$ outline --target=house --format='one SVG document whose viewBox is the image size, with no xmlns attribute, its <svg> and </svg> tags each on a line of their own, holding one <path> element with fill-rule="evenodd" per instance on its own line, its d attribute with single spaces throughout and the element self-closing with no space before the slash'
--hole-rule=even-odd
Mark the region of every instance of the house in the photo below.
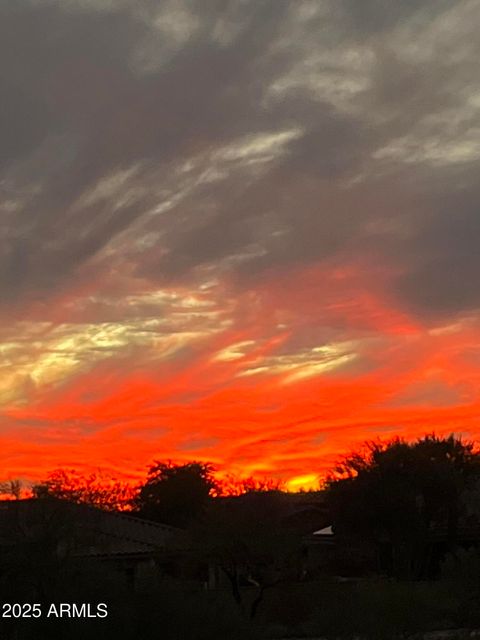
<svg viewBox="0 0 480 640">
<path fill-rule="evenodd" d="M 240 586 L 258 583 L 273 583 L 279 580 L 303 580 L 309 573 L 310 553 L 308 539 L 311 532 L 326 526 L 330 523 L 323 492 L 288 493 L 277 491 L 265 492 L 254 492 L 217 499 L 213 513 L 215 522 L 210 521 L 210 545 L 208 586 L 213 589 L 225 587 L 234 575 Z"/>
<path fill-rule="evenodd" d="M 108 512 L 83 504 L 76 504 L 52 498 L 19 500 L 0 502 L 0 564 L 26 550 L 38 552 L 38 560 L 32 560 L 33 566 L 48 556 L 64 563 L 79 563 L 84 570 L 112 575 L 119 586 L 136 591 L 148 590 L 166 579 L 175 579 L 195 587 L 222 588 L 226 582 L 225 558 L 234 556 L 235 570 L 246 584 L 257 576 L 285 572 L 293 579 L 302 579 L 316 571 L 323 561 L 324 549 L 317 544 L 319 536 L 311 536 L 311 531 L 319 531 L 330 523 L 322 492 L 291 494 L 280 492 L 261 492 L 215 500 L 214 510 L 208 514 L 203 537 L 192 539 L 185 530 L 133 516 L 127 513 Z M 269 545 L 275 543 L 275 550 Z"/>
<path fill-rule="evenodd" d="M 0 556 L 11 555 L 24 549 L 43 548 L 43 555 L 53 551 L 53 556 L 60 560 L 81 562 L 84 567 L 103 567 L 114 573 L 122 584 L 128 588 L 136 590 L 146 588 L 162 579 L 178 561 L 188 544 L 185 532 L 174 527 L 142 519 L 118 512 L 107 512 L 87 505 L 71 503 L 50 498 L 7 501 L 0 502 Z"/>
</svg>

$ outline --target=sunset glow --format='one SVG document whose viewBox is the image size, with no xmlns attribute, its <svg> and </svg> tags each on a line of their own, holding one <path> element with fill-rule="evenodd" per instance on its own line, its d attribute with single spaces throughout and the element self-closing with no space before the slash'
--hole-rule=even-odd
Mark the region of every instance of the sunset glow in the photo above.
<svg viewBox="0 0 480 640">
<path fill-rule="evenodd" d="M 378 21 L 368 22 L 355 13 L 352 2 L 273 2 L 256 12 L 256 2 L 232 3 L 218 16 L 180 1 L 144 6 L 137 2 L 20 2 L 0 8 L 1 64 L 12 121 L 1 150 L 0 323 L 0 477 L 38 480 L 55 467 L 104 472 L 135 483 L 152 460 L 210 461 L 223 473 L 281 480 L 289 490 L 311 489 L 339 457 L 367 439 L 454 433 L 480 439 L 480 230 L 478 165 L 480 160 L 478 50 L 479 2 L 398 4 L 398 19 L 376 7 Z M 29 59 L 19 54 L 28 41 Z"/>
</svg>

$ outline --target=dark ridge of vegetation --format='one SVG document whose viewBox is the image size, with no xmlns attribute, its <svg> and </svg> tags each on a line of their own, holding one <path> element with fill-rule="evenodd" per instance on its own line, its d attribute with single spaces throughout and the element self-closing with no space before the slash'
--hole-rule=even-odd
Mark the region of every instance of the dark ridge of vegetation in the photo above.
<svg viewBox="0 0 480 640">
<path fill-rule="evenodd" d="M 157 461 L 150 466 L 145 481 L 135 488 L 119 482 L 57 469 L 33 489 L 31 519 L 18 518 L 15 532 L 0 530 L 0 596 L 3 601 L 109 601 L 110 614 L 107 620 L 72 621 L 64 620 L 0 621 L 0 638 L 20 640 L 101 637 L 123 640 L 214 640 L 222 638 L 252 640 L 294 637 L 338 639 L 420 638 L 423 633 L 439 629 L 480 629 L 480 454 L 475 444 L 454 436 L 442 437 L 430 434 L 411 442 L 398 438 L 385 442 L 367 442 L 362 449 L 346 457 L 330 472 L 322 491 L 297 496 L 285 493 L 275 481 L 218 481 L 212 465 L 195 461 L 179 464 Z M 74 519 L 57 505 L 91 505 L 113 514 L 130 509 L 129 514 L 177 527 L 185 534 L 178 549 L 172 546 L 171 557 L 151 557 L 165 569 L 161 581 L 147 589 L 133 590 L 119 580 L 114 566 L 80 560 L 68 543 L 80 535 Z M 328 524 L 333 526 L 335 545 L 311 535 Z M 1 489 L 18 499 L 22 497 L 22 487 L 17 482 Z M 83 531 L 83 548 L 96 542 Z M 212 587 L 205 589 L 212 570 L 216 576 Z M 0 529 L 5 520 L 0 509 Z"/>
<path fill-rule="evenodd" d="M 338 536 L 348 539 L 354 547 L 356 541 L 366 543 L 374 547 L 378 561 L 378 568 L 399 579 L 416 579 L 429 577 L 432 568 L 428 552 L 432 530 L 445 532 L 446 543 L 452 550 L 458 543 L 459 524 L 465 513 L 464 497 L 467 491 L 475 489 L 480 477 L 480 456 L 474 445 L 452 435 L 444 439 L 430 434 L 412 443 L 396 438 L 386 443 L 367 442 L 363 451 L 352 454 L 339 463 L 327 480 L 326 495 L 332 520 Z"/>
</svg>

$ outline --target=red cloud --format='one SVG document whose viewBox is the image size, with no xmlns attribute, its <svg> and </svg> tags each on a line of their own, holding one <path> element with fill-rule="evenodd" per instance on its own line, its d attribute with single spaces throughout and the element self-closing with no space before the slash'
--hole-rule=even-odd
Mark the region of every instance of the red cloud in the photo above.
<svg viewBox="0 0 480 640">
<path fill-rule="evenodd" d="M 149 344 L 132 351 L 125 347 L 86 370 L 68 376 L 63 383 L 32 392 L 22 405 L 13 405 L 3 410 L 1 447 L 4 476 L 38 478 L 53 468 L 64 467 L 87 471 L 101 468 L 132 480 L 142 475 L 151 459 L 210 460 L 226 473 L 288 479 L 325 472 L 341 454 L 366 439 L 397 434 L 414 437 L 430 431 L 478 435 L 477 418 L 479 408 L 478 325 L 472 318 L 448 327 L 423 326 L 396 307 L 394 298 L 386 292 L 388 279 L 383 273 L 373 274 L 358 264 L 356 269 L 317 268 L 263 278 L 254 289 L 240 294 L 230 309 L 230 324 L 189 343 L 187 350 L 156 358 Z M 291 371 L 307 374 L 292 378 Z"/>
</svg>

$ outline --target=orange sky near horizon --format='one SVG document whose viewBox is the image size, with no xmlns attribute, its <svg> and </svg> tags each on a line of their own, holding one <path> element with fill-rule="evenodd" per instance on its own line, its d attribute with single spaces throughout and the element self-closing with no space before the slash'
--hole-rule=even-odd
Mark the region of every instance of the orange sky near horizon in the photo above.
<svg viewBox="0 0 480 640">
<path fill-rule="evenodd" d="M 475 317 L 466 317 L 453 324 L 422 324 L 395 308 L 374 267 L 360 264 L 339 268 L 312 268 L 266 277 L 236 299 L 228 299 L 220 286 L 211 286 L 202 291 L 158 291 L 145 293 L 152 315 L 127 321 L 124 313 L 119 322 L 83 323 L 80 316 L 88 313 L 88 301 L 78 300 L 79 315 L 73 323 L 30 323 L 28 340 L 4 342 L 3 349 L 11 349 L 11 377 L 3 378 L 3 395 L 11 394 L 2 414 L 2 456 L 5 476 L 39 480 L 56 467 L 72 468 L 84 473 L 99 471 L 133 481 L 145 475 L 146 466 L 155 459 L 180 461 L 198 460 L 211 462 L 223 473 L 283 480 L 289 488 L 309 487 L 344 454 L 368 439 L 401 435 L 411 439 L 433 431 L 439 434 L 456 433 L 471 438 L 479 437 L 477 418 L 480 405 L 479 324 Z M 180 324 L 178 330 L 165 334 L 156 329 L 155 300 L 170 300 L 161 321 Z M 34 388 L 25 388 L 26 373 L 36 383 Z M 63 301 L 57 299 L 54 312 L 58 317 Z M 129 305 L 124 298 L 111 303 Z"/>
<path fill-rule="evenodd" d="M 403 436 L 412 439 L 432 432 L 480 438 L 480 213 L 480 76 L 479 1 L 273 0 L 229 2 L 122 0 L 17 0 L 0 4 L 0 479 L 40 480 L 57 467 L 101 473 L 136 482 L 153 460 L 209 461 L 223 474 L 281 480 L 291 489 L 311 486 L 342 456 L 369 439 Z"/>
</svg>

